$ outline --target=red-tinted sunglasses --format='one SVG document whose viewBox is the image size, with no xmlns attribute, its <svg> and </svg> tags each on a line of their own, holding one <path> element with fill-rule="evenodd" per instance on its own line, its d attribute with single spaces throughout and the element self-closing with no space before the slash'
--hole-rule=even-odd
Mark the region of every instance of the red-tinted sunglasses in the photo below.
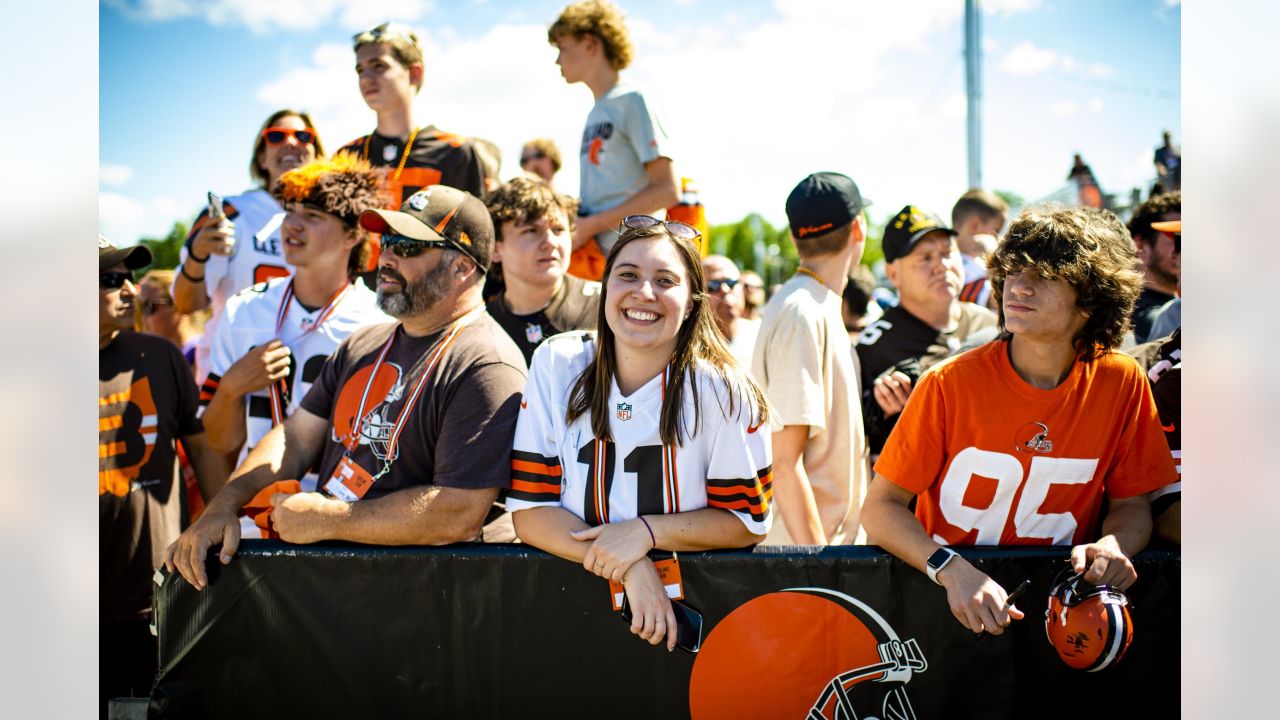
<svg viewBox="0 0 1280 720">
<path fill-rule="evenodd" d="M 276 145 L 284 142 L 288 137 L 293 136 L 300 144 L 310 144 L 314 142 L 316 138 L 316 133 L 312 128 L 296 129 L 280 127 L 271 127 L 263 130 L 262 135 L 266 142 L 272 145 Z"/>
</svg>

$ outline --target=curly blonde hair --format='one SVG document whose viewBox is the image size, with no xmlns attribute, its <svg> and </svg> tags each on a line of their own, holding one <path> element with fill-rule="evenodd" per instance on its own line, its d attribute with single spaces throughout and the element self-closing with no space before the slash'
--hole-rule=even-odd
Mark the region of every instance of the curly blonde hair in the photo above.
<svg viewBox="0 0 1280 720">
<path fill-rule="evenodd" d="M 567 37 L 579 39 L 588 34 L 597 37 L 602 42 L 607 59 L 614 70 L 620 71 L 629 66 L 634 56 L 634 47 L 630 40 L 621 9 L 606 0 L 587 0 L 568 5 L 548 30 L 548 41 L 555 46 L 560 39 Z"/>
<path fill-rule="evenodd" d="M 1002 334 L 1007 337 L 1003 304 L 1004 282 L 1009 275 L 1029 269 L 1048 279 L 1064 281 L 1077 292 L 1076 307 L 1087 315 L 1088 320 L 1072 340 L 1078 358 L 1086 362 L 1096 359 L 1119 345 L 1130 326 L 1130 317 L 1143 285 L 1133 241 L 1123 223 L 1110 211 L 1056 206 L 1042 206 L 1024 210 L 1013 223 L 988 262 L 992 287 L 998 310 L 998 322 Z"/>
<path fill-rule="evenodd" d="M 353 248 L 348 268 L 354 273 L 363 269 L 371 254 L 371 237 L 358 224 L 359 215 L 366 210 L 391 206 L 385 187 L 383 172 L 352 153 L 339 153 L 330 159 L 320 159 L 287 172 L 279 178 L 272 189 L 272 194 L 282 207 L 290 203 L 301 203 L 339 218 L 347 228 L 356 233 L 361 241 Z"/>
</svg>

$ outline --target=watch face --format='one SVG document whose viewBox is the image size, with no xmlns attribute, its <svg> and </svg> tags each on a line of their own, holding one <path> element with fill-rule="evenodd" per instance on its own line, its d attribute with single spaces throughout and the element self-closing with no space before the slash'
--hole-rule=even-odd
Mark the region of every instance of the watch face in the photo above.
<svg viewBox="0 0 1280 720">
<path fill-rule="evenodd" d="M 928 566 L 936 570 L 941 568 L 953 554 L 952 551 L 945 549 L 940 549 L 930 556 L 927 561 Z"/>
</svg>

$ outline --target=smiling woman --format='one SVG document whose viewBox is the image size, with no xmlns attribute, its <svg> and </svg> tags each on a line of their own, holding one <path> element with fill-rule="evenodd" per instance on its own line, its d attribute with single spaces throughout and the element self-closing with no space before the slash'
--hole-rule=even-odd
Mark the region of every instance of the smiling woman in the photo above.
<svg viewBox="0 0 1280 720">
<path fill-rule="evenodd" d="M 714 325 L 696 243 L 699 234 L 687 225 L 631 215 L 608 258 L 597 323 L 600 331 L 567 333 L 549 339 L 534 354 L 512 454 L 513 477 L 508 502 L 517 534 L 525 542 L 581 564 L 587 571 L 621 584 L 633 613 L 631 630 L 649 643 L 676 647 L 676 617 L 649 552 L 741 547 L 761 542 L 771 525 L 772 470 L 767 404 L 758 386 L 737 366 Z"/>
</svg>

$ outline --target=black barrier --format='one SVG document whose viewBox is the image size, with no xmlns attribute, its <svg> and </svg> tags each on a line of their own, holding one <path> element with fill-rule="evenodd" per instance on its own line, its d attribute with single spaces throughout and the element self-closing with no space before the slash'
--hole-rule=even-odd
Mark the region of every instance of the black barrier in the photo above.
<svg viewBox="0 0 1280 720">
<path fill-rule="evenodd" d="M 1136 635 L 1120 665 L 1095 674 L 1071 670 L 1060 661 L 1045 638 L 1044 615 L 1049 586 L 1067 558 L 1066 549 L 973 549 L 961 553 L 1009 590 L 1028 577 L 1033 587 L 1017 604 L 1027 615 L 1002 636 L 974 636 L 951 616 L 944 591 L 917 571 L 872 547 L 782 548 L 679 554 L 687 603 L 705 617 L 703 650 L 697 655 L 647 646 L 611 610 L 607 583 L 569 562 L 521 545 L 462 545 L 445 548 L 375 548 L 337 543 L 302 546 L 247 540 L 229 567 L 211 563 L 211 585 L 199 593 L 174 573 L 155 592 L 161 668 L 152 700 L 151 717 L 268 718 L 533 718 L 560 717 L 661 718 L 800 718 L 1087 717 L 1141 706 L 1143 717 L 1174 717 L 1179 710 L 1180 554 L 1153 550 L 1133 558 L 1140 578 L 1129 593 Z"/>
</svg>

